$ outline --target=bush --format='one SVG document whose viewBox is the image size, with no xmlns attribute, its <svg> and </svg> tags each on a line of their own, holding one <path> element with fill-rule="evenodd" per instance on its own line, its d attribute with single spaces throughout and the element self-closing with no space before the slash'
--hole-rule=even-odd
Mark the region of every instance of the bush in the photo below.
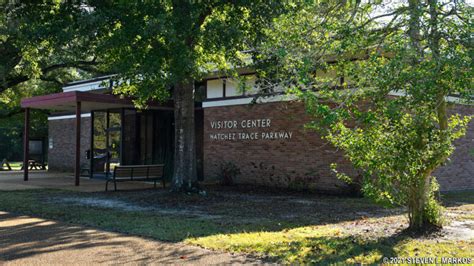
<svg viewBox="0 0 474 266">
<path fill-rule="evenodd" d="M 234 180 L 237 176 L 241 174 L 240 168 L 239 168 L 232 162 L 227 161 L 229 162 L 224 162 L 220 163 L 219 168 L 219 175 L 221 179 L 222 185 L 224 185 L 229 186 L 234 184 Z"/>
</svg>

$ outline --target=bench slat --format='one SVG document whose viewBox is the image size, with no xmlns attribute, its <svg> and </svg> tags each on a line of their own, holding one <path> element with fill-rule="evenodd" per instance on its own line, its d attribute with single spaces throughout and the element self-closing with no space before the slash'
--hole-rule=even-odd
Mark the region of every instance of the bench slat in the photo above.
<svg viewBox="0 0 474 266">
<path fill-rule="evenodd" d="M 159 164 L 155 165 L 145 165 L 115 166 L 114 172 L 113 179 L 128 179 L 132 180 L 139 179 L 158 179 L 163 178 L 164 172 L 164 165 Z"/>
<path fill-rule="evenodd" d="M 106 182 L 106 192 L 107 188 L 108 182 L 114 182 L 115 189 L 116 191 L 116 182 L 133 181 L 154 181 L 156 188 L 156 181 L 161 181 L 165 188 L 164 171 L 164 164 L 156 164 L 154 165 L 127 165 L 117 166 L 114 168 L 113 177 L 108 179 Z"/>
</svg>

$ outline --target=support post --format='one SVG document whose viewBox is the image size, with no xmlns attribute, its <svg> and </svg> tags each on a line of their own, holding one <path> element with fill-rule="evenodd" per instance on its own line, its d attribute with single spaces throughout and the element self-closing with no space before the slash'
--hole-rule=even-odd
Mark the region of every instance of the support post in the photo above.
<svg viewBox="0 0 474 266">
<path fill-rule="evenodd" d="M 24 177 L 24 181 L 28 181 L 29 167 L 29 140 L 30 120 L 30 109 L 26 107 L 24 115 L 24 136 L 23 134 L 24 140 L 24 152 L 23 163 Z"/>
<path fill-rule="evenodd" d="M 121 108 L 121 112 L 120 114 L 121 118 L 120 129 L 120 146 L 119 163 L 120 165 L 124 165 L 123 161 L 124 157 L 123 152 L 124 154 L 124 134 L 125 112 L 125 108 Z"/>
<path fill-rule="evenodd" d="M 110 126 L 110 111 L 111 110 L 107 109 L 106 114 L 106 129 L 105 133 L 106 135 L 106 146 L 105 144 L 106 152 L 106 166 L 105 173 L 107 179 L 109 177 L 110 165 L 110 153 L 109 144 L 109 140 L 110 130 L 109 132 Z"/>
<path fill-rule="evenodd" d="M 91 120 L 90 145 L 90 169 L 89 173 L 90 175 L 90 179 L 94 178 L 93 177 L 94 165 L 94 119 L 95 119 L 94 115 L 94 111 L 91 111 Z"/>
<path fill-rule="evenodd" d="M 80 149 L 81 123 L 81 102 L 77 102 L 76 107 L 76 136 L 75 157 L 75 186 L 79 186 L 80 182 Z"/>
</svg>

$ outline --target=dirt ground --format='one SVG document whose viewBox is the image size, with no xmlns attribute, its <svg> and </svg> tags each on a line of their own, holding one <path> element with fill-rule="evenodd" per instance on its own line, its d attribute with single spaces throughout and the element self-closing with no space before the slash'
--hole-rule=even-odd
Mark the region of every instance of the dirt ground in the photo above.
<svg viewBox="0 0 474 266">
<path fill-rule="evenodd" d="M 201 248 L 177 243 L 169 243 L 116 233 L 106 232 L 100 230 L 43 219 L 14 215 L 4 212 L 0 212 L 0 265 L 80 265 L 103 264 L 123 264 L 127 265 L 148 264 L 191 264 L 195 265 L 236 264 L 257 264 L 261 261 L 243 256 L 205 250 Z"/>
</svg>

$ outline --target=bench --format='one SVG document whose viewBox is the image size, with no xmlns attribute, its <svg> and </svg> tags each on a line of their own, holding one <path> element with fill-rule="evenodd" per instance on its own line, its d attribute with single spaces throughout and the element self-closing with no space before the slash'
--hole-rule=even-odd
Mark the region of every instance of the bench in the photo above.
<svg viewBox="0 0 474 266">
<path fill-rule="evenodd" d="M 114 169 L 113 176 L 107 179 L 106 184 L 105 190 L 108 191 L 108 183 L 113 181 L 115 191 L 117 191 L 117 182 L 135 181 L 154 182 L 154 188 L 156 188 L 157 181 L 161 181 L 164 189 L 165 188 L 164 171 L 164 164 L 157 164 L 155 165 L 130 165 L 116 166 Z"/>
</svg>

